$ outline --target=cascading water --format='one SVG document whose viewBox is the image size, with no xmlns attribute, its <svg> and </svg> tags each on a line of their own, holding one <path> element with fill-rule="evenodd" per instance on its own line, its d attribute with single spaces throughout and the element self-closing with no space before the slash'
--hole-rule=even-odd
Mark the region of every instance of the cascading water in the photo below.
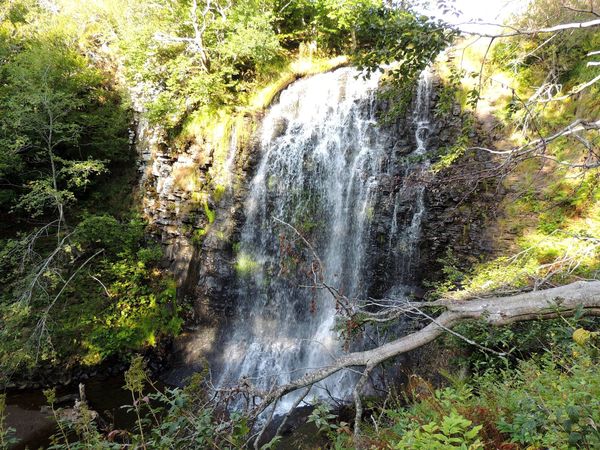
<svg viewBox="0 0 600 450">
<path fill-rule="evenodd" d="M 423 155 L 427 150 L 426 146 L 430 123 L 430 104 L 432 76 L 428 68 L 421 73 L 417 87 L 416 101 L 413 116 L 413 121 L 415 125 L 415 139 L 418 147 L 412 152 L 416 155 Z"/>
<path fill-rule="evenodd" d="M 235 160 L 237 154 L 238 142 L 238 137 L 237 126 L 234 124 L 232 127 L 230 137 L 228 149 L 227 160 L 226 158 L 222 171 L 224 176 L 223 183 L 230 191 L 232 189 L 233 175 L 233 171 Z"/>
<path fill-rule="evenodd" d="M 387 134 L 377 125 L 375 96 L 380 76 L 377 72 L 366 80 L 353 68 L 343 68 L 296 82 L 286 89 L 264 119 L 261 140 L 261 160 L 250 186 L 245 206 L 246 221 L 242 231 L 237 257 L 238 294 L 233 321 L 226 325 L 218 385 L 225 386 L 238 383 L 243 376 L 249 378 L 253 384 L 266 388 L 298 378 L 308 371 L 325 366 L 343 351 L 334 330 L 336 317 L 335 302 L 329 293 L 310 288 L 310 271 L 290 247 L 289 241 L 299 238 L 275 218 L 291 225 L 310 241 L 322 261 L 325 281 L 351 298 L 365 296 L 372 280 L 366 279 L 367 255 L 371 224 L 381 181 L 390 170 Z M 341 374 L 320 385 L 332 396 L 345 399 L 351 392 L 353 375 Z M 414 153 L 423 154 L 428 116 L 424 106 L 415 112 L 417 148 Z M 418 228 L 424 211 L 422 191 L 416 196 L 419 203 L 408 228 Z M 422 88 L 423 80 L 419 85 L 418 105 L 428 103 L 428 88 Z M 406 229 L 400 231 L 395 217 L 390 222 L 391 232 L 408 233 Z M 284 399 L 278 406 L 282 411 L 294 401 Z"/>
<path fill-rule="evenodd" d="M 417 181 L 411 181 L 412 186 L 408 186 L 414 190 L 413 199 L 414 211 L 407 227 L 399 233 L 397 218 L 397 212 L 401 199 L 406 196 L 406 192 L 402 190 L 396 193 L 394 204 L 394 211 L 392 221 L 392 227 L 390 235 L 390 249 L 394 240 L 397 238 L 402 256 L 400 264 L 402 267 L 400 281 L 408 281 L 416 259 L 418 248 L 417 244 L 420 236 L 422 220 L 425 213 L 425 184 Z M 413 113 L 414 134 L 416 146 L 411 155 L 422 159 L 427 151 L 427 145 L 430 128 L 430 103 L 432 79 L 432 73 L 426 68 L 420 75 L 417 87 L 416 98 Z M 405 180 L 418 178 L 426 172 L 430 162 L 426 159 L 416 164 L 407 166 Z"/>
<path fill-rule="evenodd" d="M 431 81 L 431 74 L 428 69 L 421 73 L 418 85 L 416 103 L 414 111 L 415 135 L 417 146 L 413 153 L 418 156 L 425 155 L 430 123 L 430 111 Z M 407 234 L 410 242 L 414 243 L 418 240 L 421 227 L 422 218 L 425 211 L 424 199 L 425 195 L 425 187 L 422 183 L 417 186 L 416 207 Z M 422 173 L 430 166 L 426 159 L 418 169 Z"/>
</svg>

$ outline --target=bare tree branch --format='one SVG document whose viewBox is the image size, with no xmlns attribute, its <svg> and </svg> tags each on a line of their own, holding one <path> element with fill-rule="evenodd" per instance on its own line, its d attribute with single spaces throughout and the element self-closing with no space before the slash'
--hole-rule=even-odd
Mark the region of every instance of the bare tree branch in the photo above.
<svg viewBox="0 0 600 450">
<path fill-rule="evenodd" d="M 585 13 L 591 14 L 595 16 L 600 18 L 600 14 L 595 11 L 593 7 L 593 4 L 590 0 L 590 5 L 589 9 L 583 9 L 574 7 L 569 5 L 563 4 L 562 5 L 563 8 L 574 12 Z"/>
<path fill-rule="evenodd" d="M 545 159 L 571 168 L 587 170 L 588 169 L 595 169 L 600 167 L 600 160 L 593 155 L 584 162 L 574 162 L 562 160 L 545 152 L 547 145 L 559 138 L 574 135 L 582 131 L 600 130 L 600 121 L 591 122 L 578 119 L 552 135 L 534 140 L 520 147 L 507 150 L 496 150 L 477 146 L 468 148 L 468 150 L 480 150 L 492 154 L 507 157 L 500 166 L 495 168 L 494 174 L 513 166 L 517 163 L 526 159 L 533 158 Z"/>
<path fill-rule="evenodd" d="M 341 356 L 328 366 L 310 372 L 298 379 L 265 392 L 256 390 L 250 383 L 239 389 L 254 397 L 260 398 L 261 402 L 252 410 L 252 415 L 256 417 L 281 398 L 286 395 L 299 389 L 311 386 L 342 370 L 357 367 L 373 368 L 387 360 L 420 347 L 431 342 L 460 323 L 471 320 L 481 320 L 492 326 L 501 326 L 523 321 L 572 316 L 576 313 L 587 315 L 600 316 L 600 281 L 585 282 L 582 281 L 551 289 L 529 292 L 506 297 L 497 297 L 466 301 L 445 300 L 434 303 L 444 307 L 445 311 L 435 318 L 434 322 L 415 332 L 373 349 L 351 353 Z"/>
<path fill-rule="evenodd" d="M 500 33 L 494 34 L 468 31 L 459 29 L 461 33 L 465 34 L 491 38 L 499 38 L 532 35 L 551 33 L 560 32 L 568 30 L 583 29 L 592 28 L 600 26 L 600 19 L 590 20 L 592 21 L 580 22 L 575 22 L 557 25 L 550 27 L 528 30 L 522 30 L 495 23 L 481 22 L 474 23 L 477 25 L 496 26 L 500 28 L 509 28 L 515 31 L 505 33 Z"/>
<path fill-rule="evenodd" d="M 591 86 L 600 80 L 600 74 L 591 80 L 585 83 L 576 86 L 570 91 L 566 94 L 561 96 L 555 97 L 557 96 L 544 100 L 538 100 L 538 103 L 546 103 L 554 101 L 562 101 L 567 99 L 579 93 L 585 89 Z M 595 65 L 600 65 L 600 62 L 588 62 L 587 64 L 588 66 Z"/>
</svg>

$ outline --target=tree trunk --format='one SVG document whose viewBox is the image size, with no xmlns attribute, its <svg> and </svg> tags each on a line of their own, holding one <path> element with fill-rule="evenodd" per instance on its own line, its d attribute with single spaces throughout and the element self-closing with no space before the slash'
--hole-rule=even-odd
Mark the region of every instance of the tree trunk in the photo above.
<svg viewBox="0 0 600 450">
<path fill-rule="evenodd" d="M 546 290 L 534 291 L 506 297 L 499 297 L 462 301 L 440 301 L 434 303 L 447 309 L 429 324 L 420 330 L 371 350 L 350 353 L 339 358 L 328 366 L 307 374 L 303 377 L 274 389 L 267 393 L 253 393 L 261 396 L 263 400 L 254 413 L 258 414 L 275 401 L 283 396 L 300 388 L 314 384 L 345 368 L 361 366 L 371 368 L 391 358 L 420 347 L 434 340 L 458 324 L 470 320 L 479 319 L 493 326 L 500 326 L 522 321 L 573 316 L 577 311 L 584 315 L 593 315 L 600 316 L 600 281 L 586 282 L 581 281 L 567 285 Z"/>
</svg>

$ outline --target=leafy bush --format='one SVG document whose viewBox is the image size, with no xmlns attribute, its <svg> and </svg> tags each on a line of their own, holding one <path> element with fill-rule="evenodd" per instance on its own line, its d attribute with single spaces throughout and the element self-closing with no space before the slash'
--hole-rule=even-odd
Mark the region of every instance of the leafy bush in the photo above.
<svg viewBox="0 0 600 450">
<path fill-rule="evenodd" d="M 451 411 L 450 415 L 442 417 L 441 423 L 431 422 L 422 426 L 415 430 L 410 430 L 402 436 L 401 440 L 392 444 L 392 448 L 400 450 L 409 449 L 437 449 L 444 450 L 453 449 L 474 450 L 483 448 L 483 444 L 477 436 L 482 427 L 481 425 L 473 426 L 472 422 L 454 411 Z"/>
<path fill-rule="evenodd" d="M 83 251 L 89 251 L 93 249 L 101 248 L 105 250 L 107 254 L 114 255 L 125 252 L 131 252 L 139 241 L 143 238 L 144 228 L 144 223 L 138 220 L 133 220 L 127 224 L 120 223 L 115 217 L 103 214 L 85 217 L 76 227 L 74 232 L 76 245 Z"/>
<path fill-rule="evenodd" d="M 162 257 L 162 249 L 154 243 L 145 241 L 144 232 L 145 224 L 138 218 L 122 221 L 107 215 L 88 215 L 78 225 L 58 249 L 52 260 L 28 260 L 25 256 L 31 243 L 30 236 L 25 236 L 21 241 L 11 240 L 0 253 L 0 265 L 4 290 L 0 301 L 0 313 L 4 326 L 0 331 L 3 338 L 0 347 L 0 369 L 10 371 L 18 367 L 31 367 L 42 361 L 58 364 L 97 364 L 110 355 L 120 354 L 146 346 L 155 345 L 161 336 L 171 336 L 178 333 L 181 325 L 174 281 L 156 266 Z M 40 287 L 30 290 L 30 274 L 41 263 L 52 269 L 39 276 Z M 43 331 L 41 346 L 32 346 L 31 334 L 39 331 L 39 321 L 46 322 L 47 315 L 52 318 Z M 42 254 L 48 242 L 38 241 L 33 244 L 36 251 Z M 24 293 L 31 296 L 31 301 L 23 302 Z M 56 302 L 60 307 L 51 307 Z"/>
<path fill-rule="evenodd" d="M 596 425 L 600 419 L 600 384 L 598 339 L 596 334 L 580 329 L 575 334 L 578 344 L 573 343 L 547 351 L 540 357 L 521 361 L 513 368 L 500 368 L 466 380 L 452 379 L 451 387 L 423 392 L 412 399 L 413 403 L 405 407 L 400 406 L 372 412 L 373 417 L 380 420 L 378 427 L 370 430 L 373 439 L 381 439 L 397 448 L 526 448 L 597 448 L 600 444 L 600 434 Z M 579 339 L 580 335 L 585 335 L 587 339 Z"/>
</svg>

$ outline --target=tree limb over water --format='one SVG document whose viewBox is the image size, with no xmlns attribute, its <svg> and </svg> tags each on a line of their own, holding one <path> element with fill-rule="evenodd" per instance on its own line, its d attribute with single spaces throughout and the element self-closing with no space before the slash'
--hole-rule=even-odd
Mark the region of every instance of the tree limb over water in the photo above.
<svg viewBox="0 0 600 450">
<path fill-rule="evenodd" d="M 297 390 L 311 386 L 344 369 L 364 367 L 362 381 L 377 366 L 390 359 L 428 344 L 461 323 L 472 320 L 480 320 L 492 326 L 502 326 L 524 321 L 568 317 L 575 315 L 600 316 L 600 281 L 580 281 L 550 289 L 521 293 L 516 295 L 457 301 L 444 299 L 433 302 L 403 302 L 401 312 L 411 310 L 419 311 L 428 306 L 445 310 L 422 329 L 370 350 L 349 353 L 338 358 L 329 365 L 308 373 L 302 377 L 289 383 L 277 386 L 266 392 L 257 390 L 249 383 L 231 390 L 262 400 L 250 413 L 255 418 L 284 396 Z M 360 412 L 361 408 L 357 408 L 355 433 L 358 434 L 361 416 Z M 360 395 L 363 383 L 359 382 L 354 392 L 355 401 Z"/>
</svg>

